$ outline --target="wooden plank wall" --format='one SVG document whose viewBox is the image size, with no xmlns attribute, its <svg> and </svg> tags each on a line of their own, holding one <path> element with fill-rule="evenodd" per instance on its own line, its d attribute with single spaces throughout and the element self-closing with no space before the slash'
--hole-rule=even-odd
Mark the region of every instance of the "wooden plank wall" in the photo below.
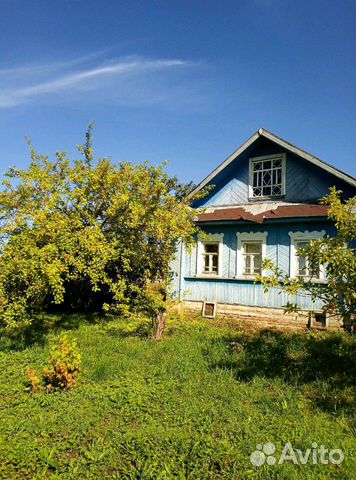
<svg viewBox="0 0 356 480">
<path fill-rule="evenodd" d="M 325 229 L 329 235 L 333 235 L 335 230 L 331 224 L 315 223 L 305 224 L 251 225 L 224 225 L 204 228 L 207 233 L 224 233 L 222 260 L 222 273 L 221 278 L 197 278 L 196 261 L 197 251 L 194 247 L 190 253 L 185 252 L 183 279 L 180 290 L 184 293 L 184 299 L 191 300 L 204 300 L 217 301 L 223 303 L 236 303 L 244 305 L 283 307 L 289 301 L 295 301 L 302 309 L 320 309 L 321 304 L 312 304 L 310 299 L 300 296 L 294 299 L 290 298 L 276 289 L 271 289 L 268 294 L 263 294 L 263 287 L 251 281 L 239 280 L 234 278 L 236 274 L 236 251 L 237 245 L 236 232 L 260 232 L 267 231 L 267 258 L 271 260 L 285 272 L 289 275 L 290 249 L 290 238 L 288 234 L 291 231 L 320 230 Z"/>
</svg>

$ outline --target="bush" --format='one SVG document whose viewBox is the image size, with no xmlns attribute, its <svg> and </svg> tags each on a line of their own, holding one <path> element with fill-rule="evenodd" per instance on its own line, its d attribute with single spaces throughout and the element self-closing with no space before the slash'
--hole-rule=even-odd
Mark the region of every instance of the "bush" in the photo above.
<svg viewBox="0 0 356 480">
<path fill-rule="evenodd" d="M 60 338 L 58 343 L 53 343 L 50 352 L 49 366 L 44 369 L 40 377 L 36 373 L 34 370 L 29 371 L 28 376 L 33 392 L 38 392 L 45 389 L 48 393 L 54 390 L 67 390 L 72 388 L 77 384 L 78 376 L 81 366 L 81 358 L 76 341 L 70 341 L 66 335 L 62 335 Z"/>
</svg>

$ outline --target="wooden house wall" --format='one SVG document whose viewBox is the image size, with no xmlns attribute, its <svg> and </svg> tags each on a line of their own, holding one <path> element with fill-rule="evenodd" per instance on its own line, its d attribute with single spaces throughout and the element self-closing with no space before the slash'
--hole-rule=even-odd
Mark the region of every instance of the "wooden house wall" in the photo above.
<svg viewBox="0 0 356 480">
<path fill-rule="evenodd" d="M 335 231 L 333 225 L 322 223 L 310 222 L 303 224 L 294 223 L 267 225 L 225 225 L 203 228 L 208 233 L 223 233 L 223 251 L 221 261 L 221 276 L 207 279 L 197 276 L 196 266 L 197 256 L 196 247 L 189 252 L 185 251 L 182 266 L 182 276 L 176 280 L 176 284 L 182 298 L 186 300 L 207 300 L 227 303 L 266 307 L 277 307 L 282 308 L 289 300 L 297 303 L 301 308 L 311 310 L 318 310 L 321 306 L 320 302 L 313 304 L 310 299 L 300 295 L 293 299 L 278 289 L 270 289 L 266 295 L 262 286 L 250 280 L 235 279 L 236 271 L 236 257 L 237 241 L 236 232 L 268 232 L 266 243 L 266 256 L 285 272 L 289 275 L 290 251 L 290 231 L 319 231 L 325 229 L 328 235 L 333 235 Z"/>
<path fill-rule="evenodd" d="M 315 220 L 291 219 L 289 223 L 281 221 L 274 223 L 258 225 L 238 223 L 203 227 L 209 233 L 223 233 L 222 276 L 214 278 L 200 278 L 196 276 L 197 251 L 194 247 L 190 253 L 183 248 L 178 251 L 174 269 L 172 286 L 175 296 L 187 300 L 200 301 L 207 300 L 221 303 L 238 304 L 251 306 L 283 308 L 288 301 L 295 303 L 302 309 L 317 310 L 321 308 L 321 302 L 313 303 L 309 297 L 301 295 L 292 298 L 277 289 L 271 289 L 265 294 L 262 285 L 246 280 L 236 279 L 236 253 L 237 243 L 236 232 L 268 232 L 266 256 L 288 275 L 290 268 L 290 231 L 315 231 L 326 230 L 327 234 L 335 234 L 334 228 L 327 220 L 319 223 Z M 249 200 L 249 158 L 284 153 L 286 153 L 286 196 L 276 200 L 280 202 L 299 203 L 315 203 L 328 193 L 330 187 L 334 185 L 344 192 L 344 197 L 350 197 L 356 194 L 354 187 L 286 150 L 270 140 L 261 137 L 218 174 L 209 184 L 214 186 L 208 196 L 193 203 L 193 207 L 225 206 L 264 202 L 267 200 Z"/>
</svg>

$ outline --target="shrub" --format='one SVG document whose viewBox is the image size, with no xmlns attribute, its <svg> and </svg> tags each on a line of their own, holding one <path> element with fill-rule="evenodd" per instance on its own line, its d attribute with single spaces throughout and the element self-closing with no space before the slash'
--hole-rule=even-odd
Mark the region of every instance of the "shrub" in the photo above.
<svg viewBox="0 0 356 480">
<path fill-rule="evenodd" d="M 48 392 L 55 390 L 67 390 L 72 388 L 77 384 L 78 376 L 81 366 L 81 358 L 76 341 L 70 341 L 66 335 L 62 335 L 60 338 L 58 343 L 53 343 L 50 352 L 50 358 L 48 367 L 44 368 L 40 378 L 34 370 L 29 371 L 28 376 L 33 392 L 38 392 L 44 389 Z"/>
<path fill-rule="evenodd" d="M 36 393 L 42 390 L 43 387 L 42 386 L 40 377 L 37 374 L 35 370 L 31 370 L 28 372 L 28 376 L 31 386 L 33 392 Z"/>
</svg>

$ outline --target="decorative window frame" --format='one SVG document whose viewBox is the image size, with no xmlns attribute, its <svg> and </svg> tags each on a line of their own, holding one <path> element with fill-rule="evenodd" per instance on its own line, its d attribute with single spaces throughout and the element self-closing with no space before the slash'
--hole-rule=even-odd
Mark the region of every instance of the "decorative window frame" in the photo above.
<svg viewBox="0 0 356 480">
<path fill-rule="evenodd" d="M 236 278 L 242 278 L 246 279 L 251 278 L 255 278 L 255 275 L 245 275 L 243 272 L 243 251 L 242 246 L 243 242 L 250 241 L 257 241 L 262 242 L 262 262 L 266 257 L 267 249 L 267 245 L 266 240 L 269 232 L 265 231 L 263 232 L 237 232 L 236 235 L 237 239 L 236 262 Z M 262 274 L 264 273 L 262 269 Z"/>
<path fill-rule="evenodd" d="M 286 195 L 286 153 L 277 154 L 257 157 L 251 157 L 249 160 L 249 179 L 248 194 L 249 200 L 256 200 L 267 199 L 280 198 Z M 280 195 L 262 196 L 253 196 L 253 162 L 263 161 L 265 160 L 281 160 L 282 170 L 282 191 Z"/>
<path fill-rule="evenodd" d="M 222 277 L 222 261 L 223 243 L 224 233 L 217 233 L 215 234 L 208 234 L 203 237 L 198 235 L 197 244 L 197 249 L 196 272 L 196 276 L 209 277 L 209 276 L 214 277 Z M 209 243 L 215 243 L 218 242 L 218 263 L 217 274 L 207 273 L 203 273 L 203 262 L 204 244 Z"/>
<path fill-rule="evenodd" d="M 298 273 L 297 252 L 296 243 L 304 241 L 309 242 L 313 240 L 317 240 L 321 239 L 325 236 L 326 232 L 325 230 L 317 231 L 309 231 L 307 230 L 303 232 L 301 231 L 293 232 L 291 231 L 287 234 L 291 237 L 290 250 L 290 269 L 289 273 L 291 278 L 298 278 Z M 326 280 L 326 272 L 325 265 L 321 265 L 320 272 L 320 277 L 313 279 L 315 282 L 322 281 L 322 282 Z"/>
</svg>

